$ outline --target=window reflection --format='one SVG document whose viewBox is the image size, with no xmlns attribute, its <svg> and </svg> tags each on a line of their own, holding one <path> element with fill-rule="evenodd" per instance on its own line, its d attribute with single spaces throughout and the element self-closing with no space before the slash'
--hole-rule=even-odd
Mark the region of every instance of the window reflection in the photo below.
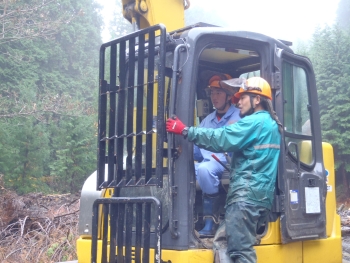
<svg viewBox="0 0 350 263">
<path fill-rule="evenodd" d="M 309 137 L 312 136 L 312 129 L 310 119 L 310 103 L 308 89 L 307 76 L 305 70 L 302 68 L 285 62 L 283 65 L 283 84 L 284 106 L 284 128 L 286 132 L 286 136 L 285 139 L 287 144 L 290 142 L 295 142 L 298 146 L 300 162 L 309 165 L 313 164 L 313 151 L 312 142 Z M 296 153 L 289 150 L 289 153 L 296 158 Z M 305 136 L 305 138 L 300 138 L 300 135 Z"/>
</svg>

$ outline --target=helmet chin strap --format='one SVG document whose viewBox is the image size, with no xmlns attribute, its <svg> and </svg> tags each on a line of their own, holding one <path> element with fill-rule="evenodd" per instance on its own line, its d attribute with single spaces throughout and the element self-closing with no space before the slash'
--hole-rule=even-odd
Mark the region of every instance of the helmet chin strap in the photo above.
<svg viewBox="0 0 350 263">
<path fill-rule="evenodd" d="M 220 108 L 216 108 L 216 110 L 222 111 L 227 107 L 225 106 L 229 104 L 230 106 L 229 100 L 227 100 L 227 96 L 226 95 L 226 100 L 224 105 Z"/>
</svg>

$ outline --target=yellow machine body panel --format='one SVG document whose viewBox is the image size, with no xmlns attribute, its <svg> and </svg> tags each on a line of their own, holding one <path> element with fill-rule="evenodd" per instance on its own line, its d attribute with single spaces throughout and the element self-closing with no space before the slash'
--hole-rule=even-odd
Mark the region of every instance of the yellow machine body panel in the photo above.
<svg viewBox="0 0 350 263">
<path fill-rule="evenodd" d="M 333 150 L 332 146 L 328 143 L 323 143 L 323 148 L 324 164 L 327 171 L 327 185 L 328 191 L 326 200 L 327 220 L 326 230 L 328 238 L 315 240 L 294 242 L 287 244 L 282 244 L 280 233 L 280 219 L 275 222 L 270 222 L 266 232 L 261 239 L 260 244 L 255 247 L 257 253 L 258 263 L 268 263 L 272 262 L 277 263 L 337 263 L 341 262 L 342 248 L 341 241 L 340 216 L 336 213 L 335 182 Z M 210 249 L 192 249 L 180 251 L 176 250 L 162 249 L 162 258 L 164 261 L 171 260 L 172 263 L 213 263 L 213 251 Z M 88 237 L 82 237 L 77 240 L 78 263 L 87 263 L 91 261 L 91 239 Z M 102 239 L 99 230 L 98 253 L 96 254 L 101 255 Z M 110 189 L 104 192 L 104 197 L 108 198 L 112 196 L 114 190 Z M 154 250 L 150 249 L 150 259 L 154 258 Z M 99 222 L 104 222 L 101 213 Z"/>
<path fill-rule="evenodd" d="M 326 170 L 327 176 L 327 186 L 326 209 L 326 229 L 327 239 L 304 241 L 303 244 L 303 262 L 313 262 L 336 263 L 342 262 L 342 238 L 341 240 L 340 217 L 336 210 L 335 178 L 334 162 L 334 158 L 333 147 L 328 143 L 322 143 L 324 164 Z"/>
<path fill-rule="evenodd" d="M 340 228 L 338 233 L 334 233 L 335 229 L 335 226 L 340 226 L 340 216 L 336 212 L 336 204 L 335 183 L 335 179 L 334 158 L 333 147 L 328 143 L 322 143 L 323 153 L 324 165 L 326 170 L 327 176 L 327 186 L 326 209 L 326 224 L 327 222 L 326 229 L 327 237 L 331 237 L 335 235 L 340 236 Z"/>
<path fill-rule="evenodd" d="M 334 257 L 333 252 L 337 252 L 332 249 L 337 249 L 338 243 L 336 239 L 323 240 L 302 242 L 297 242 L 281 245 L 282 244 L 268 245 L 260 245 L 255 247 L 257 254 L 257 263 L 304 263 L 308 262 L 313 263 L 315 262 L 320 263 L 337 263 L 341 262 L 341 258 Z M 211 249 L 197 249 L 184 251 L 170 250 L 162 249 L 162 257 L 163 261 L 171 260 L 172 263 L 213 263 L 213 253 Z M 91 240 L 85 239 L 77 239 L 78 259 L 78 263 L 90 263 Z M 102 241 L 98 241 L 98 255 L 101 254 Z M 154 250 L 150 249 L 150 262 L 155 263 L 151 260 L 154 256 Z"/>
</svg>

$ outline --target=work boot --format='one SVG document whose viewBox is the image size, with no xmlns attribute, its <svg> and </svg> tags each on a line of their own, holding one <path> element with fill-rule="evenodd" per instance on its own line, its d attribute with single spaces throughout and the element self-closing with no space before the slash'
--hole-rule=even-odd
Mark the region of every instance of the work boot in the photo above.
<svg viewBox="0 0 350 263">
<path fill-rule="evenodd" d="M 219 194 L 209 195 L 207 194 L 203 194 L 203 219 L 205 223 L 205 225 L 203 229 L 198 232 L 200 237 L 214 237 L 217 228 L 219 213 Z"/>
</svg>

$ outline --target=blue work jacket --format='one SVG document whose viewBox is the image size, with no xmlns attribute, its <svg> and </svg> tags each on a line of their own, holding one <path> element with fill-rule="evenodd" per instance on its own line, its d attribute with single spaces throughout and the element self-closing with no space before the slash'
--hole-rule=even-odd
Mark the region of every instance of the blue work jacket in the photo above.
<svg viewBox="0 0 350 263">
<path fill-rule="evenodd" d="M 188 133 L 188 139 L 200 147 L 215 152 L 233 152 L 235 157 L 232 161 L 231 166 L 230 182 L 227 197 L 226 206 L 234 202 L 243 201 L 253 204 L 257 204 L 270 209 L 272 204 L 280 149 L 280 135 L 277 124 L 271 117 L 267 111 L 259 111 L 247 116 L 233 124 L 219 128 L 213 129 L 194 127 L 190 127 Z"/>
<path fill-rule="evenodd" d="M 206 128 L 218 128 L 235 123 L 236 122 L 241 119 L 239 115 L 240 110 L 233 105 L 230 106 L 230 107 L 221 119 L 219 121 L 216 115 L 216 110 L 214 111 L 204 118 L 199 127 Z M 194 157 L 195 161 L 201 162 L 204 161 L 215 161 L 211 155 L 213 152 L 209 151 L 205 149 L 200 149 L 198 146 L 194 145 Z M 216 153 L 216 155 L 222 162 L 226 163 L 226 158 L 224 154 L 225 153 Z"/>
</svg>

